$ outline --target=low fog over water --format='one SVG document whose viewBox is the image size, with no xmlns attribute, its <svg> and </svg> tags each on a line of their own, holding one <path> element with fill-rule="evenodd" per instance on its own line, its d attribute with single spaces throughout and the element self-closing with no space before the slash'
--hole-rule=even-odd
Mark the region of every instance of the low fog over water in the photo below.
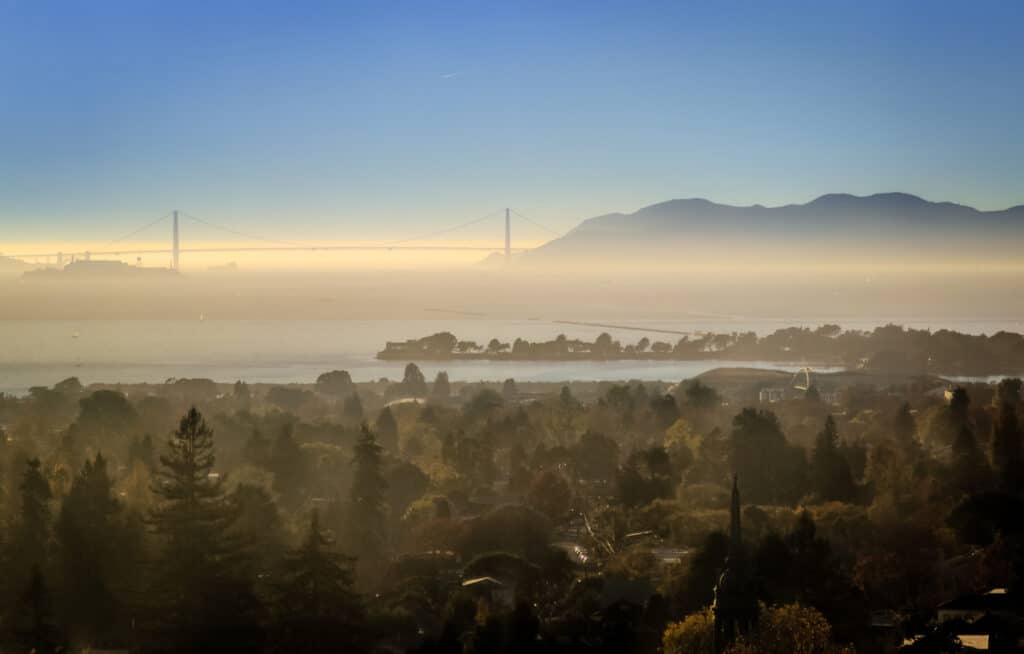
<svg viewBox="0 0 1024 654">
<path fill-rule="evenodd" d="M 207 377 L 220 381 L 311 383 L 324 369 L 348 369 L 357 381 L 400 376 L 402 366 L 373 358 L 386 343 L 449 330 L 465 340 L 548 340 L 559 334 L 591 341 L 603 330 L 627 344 L 645 337 L 675 341 L 685 332 L 754 332 L 762 335 L 783 327 L 837 323 L 848 329 L 870 329 L 893 321 L 911 327 L 986 333 L 1021 330 L 1024 302 L 1007 301 L 1020 295 L 1013 275 L 989 273 L 928 273 L 876 274 L 823 272 L 699 273 L 684 270 L 667 273 L 567 269 L 557 274 L 479 266 L 415 271 L 234 272 L 185 272 L 173 279 L 101 280 L 8 278 L 1 283 L 0 332 L 5 342 L 19 344 L 0 353 L 5 375 L 1 391 L 20 393 L 34 385 L 49 385 L 71 375 L 88 382 L 161 382 L 170 377 Z M 512 377 L 526 381 L 649 379 L 679 380 L 715 367 L 716 362 L 512 362 L 454 361 L 424 368 L 430 375 L 444 368 L 455 381 L 497 380 Z"/>
</svg>

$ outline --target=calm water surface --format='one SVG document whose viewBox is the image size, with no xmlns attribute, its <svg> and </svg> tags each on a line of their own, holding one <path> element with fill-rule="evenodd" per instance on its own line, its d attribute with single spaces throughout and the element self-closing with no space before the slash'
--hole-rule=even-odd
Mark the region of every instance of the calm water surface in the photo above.
<svg viewBox="0 0 1024 654">
<path fill-rule="evenodd" d="M 592 339 L 605 330 L 624 343 L 634 343 L 642 337 L 673 342 L 681 336 L 657 331 L 753 331 L 763 334 L 793 323 L 814 326 L 823 321 L 758 321 L 696 320 L 672 322 L 635 320 L 629 323 L 640 331 L 526 320 L 512 321 L 450 319 L 403 321 L 391 320 L 353 321 L 279 320 L 275 321 L 196 321 L 0 321 L 0 392 L 21 394 L 34 385 L 49 385 L 73 375 L 86 384 L 94 382 L 123 383 L 160 382 L 173 377 L 204 377 L 226 382 L 237 380 L 276 383 L 310 383 L 324 370 L 347 369 L 356 381 L 401 377 L 403 363 L 377 361 L 374 356 L 387 340 L 401 340 L 447 330 L 462 338 L 484 343 L 494 336 L 509 342 L 518 336 L 529 340 L 550 339 L 562 332 L 571 338 Z M 499 380 L 511 377 L 523 381 L 610 380 L 632 379 L 677 381 L 729 363 L 713 361 L 685 362 L 505 362 L 467 361 L 420 364 L 428 378 L 445 369 L 453 381 Z M 1020 322 L 956 321 L 947 323 L 918 323 L 916 327 L 947 328 L 974 333 L 991 333 L 998 330 L 1021 331 Z M 888 321 L 862 321 L 842 325 L 848 328 L 868 329 Z M 755 362 L 742 365 L 789 369 L 801 367 Z"/>
</svg>

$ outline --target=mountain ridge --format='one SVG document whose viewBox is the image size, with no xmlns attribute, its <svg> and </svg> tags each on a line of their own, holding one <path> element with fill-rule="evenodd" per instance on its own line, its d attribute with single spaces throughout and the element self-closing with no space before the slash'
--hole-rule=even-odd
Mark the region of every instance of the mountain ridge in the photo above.
<svg viewBox="0 0 1024 654">
<path fill-rule="evenodd" d="M 825 193 L 803 204 L 768 206 L 757 204 L 742 206 L 716 203 L 705 198 L 678 198 L 648 205 L 630 213 L 612 212 L 587 219 L 562 236 L 521 257 L 523 261 L 547 261 L 586 254 L 613 259 L 624 253 L 640 254 L 685 246 L 706 257 L 711 255 L 709 248 L 789 247 L 804 243 L 822 249 L 872 248 L 872 257 L 887 252 L 918 255 L 955 253 L 959 244 L 964 254 L 983 260 L 990 254 L 1004 255 L 1024 244 L 1024 204 L 997 210 L 985 210 L 949 201 L 934 202 L 909 193 L 894 191 L 861 196 L 845 193 Z"/>
</svg>

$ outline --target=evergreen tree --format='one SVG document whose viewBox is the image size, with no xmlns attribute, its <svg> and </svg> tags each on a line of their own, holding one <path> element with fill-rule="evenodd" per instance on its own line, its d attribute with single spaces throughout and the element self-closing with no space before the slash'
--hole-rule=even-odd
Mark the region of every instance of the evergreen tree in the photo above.
<svg viewBox="0 0 1024 654">
<path fill-rule="evenodd" d="M 39 458 L 33 458 L 27 462 L 20 486 L 20 513 L 14 536 L 14 544 L 13 562 L 16 569 L 28 572 L 35 563 L 43 567 L 48 559 L 51 530 L 51 511 L 49 502 L 53 498 L 49 484 L 42 474 Z"/>
<path fill-rule="evenodd" d="M 61 508 L 56 527 L 59 560 L 63 583 L 61 598 L 62 620 L 73 643 L 97 644 L 109 640 L 114 630 L 119 605 L 112 587 L 119 573 L 131 568 L 132 558 L 122 526 L 117 519 L 121 506 L 114 497 L 105 459 L 98 453 L 94 461 L 88 461 L 74 480 Z"/>
<path fill-rule="evenodd" d="M 17 642 L 24 651 L 44 654 L 59 651 L 59 637 L 52 621 L 52 607 L 50 593 L 39 565 L 32 564 L 28 583 L 20 597 L 15 616 L 15 637 Z"/>
<path fill-rule="evenodd" d="M 154 467 L 155 457 L 154 448 L 151 435 L 146 433 L 141 440 L 137 437 L 133 438 L 132 442 L 129 448 L 129 462 L 132 464 L 139 462 L 150 468 Z"/>
<path fill-rule="evenodd" d="M 375 426 L 377 443 L 387 451 L 393 453 L 397 453 L 399 440 L 398 430 L 398 426 L 390 407 L 385 406 L 378 415 Z"/>
<path fill-rule="evenodd" d="M 269 468 L 274 475 L 274 490 L 281 494 L 286 503 L 293 504 L 300 500 L 307 473 L 307 468 L 305 458 L 301 449 L 294 438 L 292 424 L 288 423 L 281 430 L 273 445 L 269 464 Z"/>
<path fill-rule="evenodd" d="M 898 411 L 893 420 L 893 433 L 895 441 L 902 450 L 916 449 L 917 441 L 916 442 L 917 425 L 909 403 L 905 402 Z"/>
<path fill-rule="evenodd" d="M 353 459 L 354 473 L 350 499 L 351 507 L 351 519 L 352 551 L 362 558 L 378 557 L 383 553 L 386 540 L 385 493 L 388 486 L 381 472 L 383 451 L 372 431 L 364 424 L 361 430 L 361 435 L 355 446 Z"/>
<path fill-rule="evenodd" d="M 440 399 L 446 399 L 450 396 L 451 392 L 450 384 L 448 375 L 446 371 L 439 371 L 433 384 L 432 391 L 433 396 Z"/>
<path fill-rule="evenodd" d="M 259 631 L 254 625 L 258 607 L 250 585 L 244 576 L 246 560 L 241 543 L 227 534 L 237 515 L 223 488 L 224 478 L 213 473 L 215 460 L 213 434 L 200 413 L 193 407 L 186 413 L 168 444 L 169 454 L 160 456 L 161 467 L 152 490 L 161 501 L 151 513 L 151 524 L 162 548 L 150 597 L 156 601 L 154 616 L 159 638 L 154 644 L 178 651 L 246 650 L 255 647 L 259 640 Z"/>
<path fill-rule="evenodd" d="M 952 446 L 952 481 L 954 494 L 961 495 L 969 495 L 984 490 L 987 484 L 990 471 L 988 467 L 984 456 L 970 428 L 965 425 L 961 429 Z"/>
<path fill-rule="evenodd" d="M 230 533 L 246 545 L 246 550 L 249 555 L 252 570 L 258 575 L 272 569 L 280 560 L 287 548 L 288 537 L 277 505 L 269 493 L 263 486 L 245 483 L 239 483 L 229 497 L 239 515 L 230 528 Z"/>
<path fill-rule="evenodd" d="M 1016 403 L 1004 401 L 999 404 L 999 416 L 993 430 L 992 447 L 992 465 L 998 475 L 1000 483 L 1005 490 L 1012 493 L 1020 492 L 1024 483 L 1024 468 L 1022 470 L 1021 431 L 1018 419 Z"/>
<path fill-rule="evenodd" d="M 582 408 L 580 402 L 573 396 L 569 386 L 565 385 L 561 389 L 559 396 L 556 422 L 558 426 L 558 431 L 557 435 L 561 443 L 570 443 L 575 440 L 575 424 L 577 416 L 581 413 Z"/>
<path fill-rule="evenodd" d="M 806 492 L 807 460 L 803 449 L 789 444 L 784 435 L 777 417 L 771 411 L 746 408 L 734 417 L 731 431 L 729 459 L 734 473 L 744 480 L 745 492 L 753 503 L 782 503 L 795 502 Z"/>
<path fill-rule="evenodd" d="M 1020 378 L 1003 378 L 997 386 L 997 397 L 999 404 L 1007 404 L 1016 406 L 1020 403 L 1022 385 L 1024 384 Z"/>
<path fill-rule="evenodd" d="M 276 637 L 280 651 L 305 652 L 337 652 L 360 651 L 365 646 L 362 625 L 366 621 L 358 597 L 353 589 L 352 559 L 344 556 L 335 551 L 333 538 L 320 527 L 318 512 L 314 511 L 305 537 L 301 545 L 287 556 L 284 562 L 276 599 Z"/>
<path fill-rule="evenodd" d="M 402 393 L 407 396 L 416 397 L 425 397 L 427 394 L 427 386 L 425 378 L 422 372 L 415 363 L 408 363 L 404 372 L 403 380 L 400 385 Z"/>
<path fill-rule="evenodd" d="M 839 451 L 839 437 L 834 417 L 829 415 L 821 432 L 817 435 L 811 462 L 811 473 L 814 487 L 821 500 L 849 502 L 856 491 L 849 464 Z"/>
<path fill-rule="evenodd" d="M 233 386 L 233 396 L 243 407 L 247 407 L 251 399 L 251 392 L 248 384 L 238 379 Z"/>
<path fill-rule="evenodd" d="M 970 398 L 966 390 L 961 387 L 958 387 L 953 390 L 946 413 L 947 443 L 952 444 L 960 437 L 964 430 L 970 430 L 970 418 L 969 414 Z"/>
</svg>

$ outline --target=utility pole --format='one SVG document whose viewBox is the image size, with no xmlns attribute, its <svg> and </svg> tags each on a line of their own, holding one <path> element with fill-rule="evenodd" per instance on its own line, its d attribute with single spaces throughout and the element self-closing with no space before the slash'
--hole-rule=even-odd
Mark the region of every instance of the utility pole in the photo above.
<svg viewBox="0 0 1024 654">
<path fill-rule="evenodd" d="M 506 207 L 505 214 L 505 260 L 506 264 L 510 264 L 511 254 L 511 232 L 510 209 Z"/>
<path fill-rule="evenodd" d="M 176 272 L 179 268 L 179 222 L 178 211 L 174 209 L 173 216 L 172 257 L 172 266 Z"/>
</svg>

